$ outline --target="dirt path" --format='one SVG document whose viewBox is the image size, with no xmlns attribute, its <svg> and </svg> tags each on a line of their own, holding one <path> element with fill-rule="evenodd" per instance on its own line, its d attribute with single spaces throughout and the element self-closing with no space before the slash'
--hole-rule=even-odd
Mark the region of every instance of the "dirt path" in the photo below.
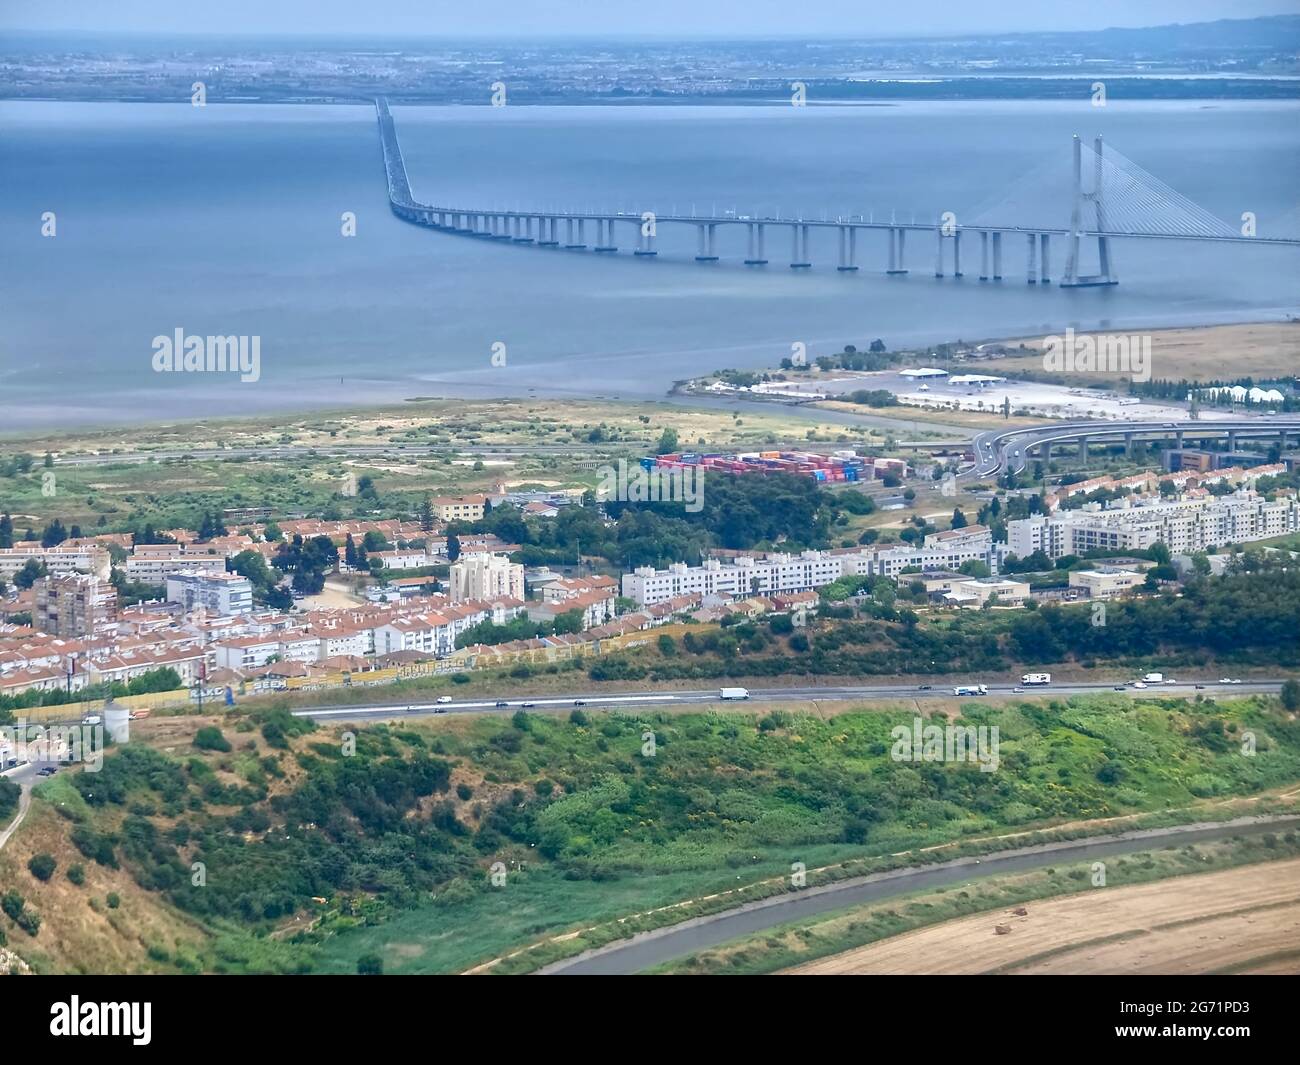
<svg viewBox="0 0 1300 1065">
<path fill-rule="evenodd" d="M 24 779 L 19 781 L 21 789 L 18 810 L 13 820 L 7 827 L 0 831 L 0 850 L 4 847 L 20 825 L 28 812 L 31 802 L 31 781 Z"/>
<path fill-rule="evenodd" d="M 992 911 L 934 925 L 787 970 L 794 975 L 865 974 L 1199 974 L 1223 970 L 1286 973 L 1300 973 L 1300 858 L 1120 888 L 1099 888 L 1076 895 L 1027 903 L 1021 916 L 1010 910 Z"/>
</svg>

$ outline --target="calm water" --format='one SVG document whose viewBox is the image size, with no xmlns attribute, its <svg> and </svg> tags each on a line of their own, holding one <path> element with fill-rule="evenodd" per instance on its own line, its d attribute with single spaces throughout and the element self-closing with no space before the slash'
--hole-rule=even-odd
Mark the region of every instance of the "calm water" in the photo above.
<svg viewBox="0 0 1300 1065">
<path fill-rule="evenodd" d="M 830 236 L 812 244 L 813 272 L 790 272 L 788 234 L 770 229 L 767 269 L 745 269 L 741 232 L 721 235 L 722 264 L 694 264 L 694 232 L 662 230 L 657 262 L 515 247 L 431 233 L 399 222 L 388 212 L 373 110 L 360 107 L 1 103 L 0 116 L 0 429 L 189 417 L 430 395 L 567 394 L 661 396 L 674 379 L 721 366 L 770 365 L 802 340 L 812 355 L 882 336 L 890 345 L 1076 328 L 1261 320 L 1297 310 L 1300 250 L 1121 242 L 1115 247 L 1121 286 L 1111 290 L 1045 290 L 1024 285 L 1024 246 L 1008 237 L 1002 286 L 978 284 L 978 242 L 966 241 L 963 280 L 933 280 L 933 240 L 909 237 L 909 279 L 885 279 L 883 233 L 859 243 L 859 275 L 838 275 Z M 395 112 L 413 185 L 424 199 L 514 207 L 579 206 L 668 211 L 735 207 L 740 213 L 885 212 L 926 220 L 945 209 L 967 218 L 1024 173 L 1046 166 L 1039 222 L 1063 222 L 1070 133 L 1096 133 L 1204 207 L 1229 220 L 1253 210 L 1262 230 L 1294 224 L 1300 156 L 1300 107 L 1287 103 L 1113 103 L 1106 109 L 1048 103 L 905 104 L 897 107 L 399 108 Z M 152 338 L 181 328 L 191 334 L 260 334 L 263 376 L 254 384 L 151 371 Z M 40 215 L 57 212 L 58 237 L 41 238 Z M 343 211 L 357 213 L 358 236 L 339 235 Z M 506 367 L 489 363 L 497 342 L 505 344 Z M 1053 273 L 1059 277 L 1065 248 L 1053 246 Z M 630 252 L 631 226 L 618 240 Z"/>
</svg>

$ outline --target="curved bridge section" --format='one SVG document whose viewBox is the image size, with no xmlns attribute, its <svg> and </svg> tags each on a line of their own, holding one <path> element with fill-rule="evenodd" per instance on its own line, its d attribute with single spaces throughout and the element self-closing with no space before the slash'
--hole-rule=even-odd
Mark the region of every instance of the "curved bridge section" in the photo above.
<svg viewBox="0 0 1300 1065">
<path fill-rule="evenodd" d="M 1047 462 L 1055 446 L 1074 448 L 1081 459 L 1086 459 L 1089 443 L 1104 444 L 1123 443 L 1130 451 L 1136 441 L 1168 441 L 1171 448 L 1182 448 L 1187 441 L 1226 440 L 1229 451 L 1235 451 L 1240 440 L 1276 441 L 1284 452 L 1292 439 L 1300 438 L 1300 416 L 1225 419 L 1215 421 L 1187 420 L 1167 422 L 1082 422 L 1008 430 L 996 430 L 980 433 L 972 441 L 975 465 L 957 474 L 958 478 L 980 478 L 999 475 L 1008 472 L 1021 473 L 1029 463 L 1031 449 L 1042 462 Z"/>
</svg>

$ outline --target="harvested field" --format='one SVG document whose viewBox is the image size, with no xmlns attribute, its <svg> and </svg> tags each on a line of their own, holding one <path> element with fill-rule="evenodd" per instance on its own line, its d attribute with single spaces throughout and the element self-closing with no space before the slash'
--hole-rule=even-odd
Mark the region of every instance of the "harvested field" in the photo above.
<svg viewBox="0 0 1300 1065">
<path fill-rule="evenodd" d="M 797 975 L 862 974 L 1197 974 L 1217 972 L 1300 973 L 1300 858 L 1121 888 L 1098 888 L 1081 894 L 1028 903 L 1024 915 L 1001 909 L 935 925 L 788 970 Z"/>
</svg>

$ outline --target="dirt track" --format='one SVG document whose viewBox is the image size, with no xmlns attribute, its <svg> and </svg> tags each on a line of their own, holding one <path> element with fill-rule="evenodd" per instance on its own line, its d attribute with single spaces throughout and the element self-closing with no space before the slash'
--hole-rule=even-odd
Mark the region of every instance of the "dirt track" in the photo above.
<svg viewBox="0 0 1300 1065">
<path fill-rule="evenodd" d="M 1079 895 L 1027 903 L 1025 917 L 1006 911 L 993 911 L 928 927 L 788 970 L 795 975 L 858 974 L 968 974 L 998 972 L 1020 974 L 1201 974 L 1226 969 L 1241 972 L 1300 974 L 1300 858 L 1122 888 L 1097 888 Z M 1005 934 L 996 934 L 996 925 L 1011 929 Z"/>
</svg>

